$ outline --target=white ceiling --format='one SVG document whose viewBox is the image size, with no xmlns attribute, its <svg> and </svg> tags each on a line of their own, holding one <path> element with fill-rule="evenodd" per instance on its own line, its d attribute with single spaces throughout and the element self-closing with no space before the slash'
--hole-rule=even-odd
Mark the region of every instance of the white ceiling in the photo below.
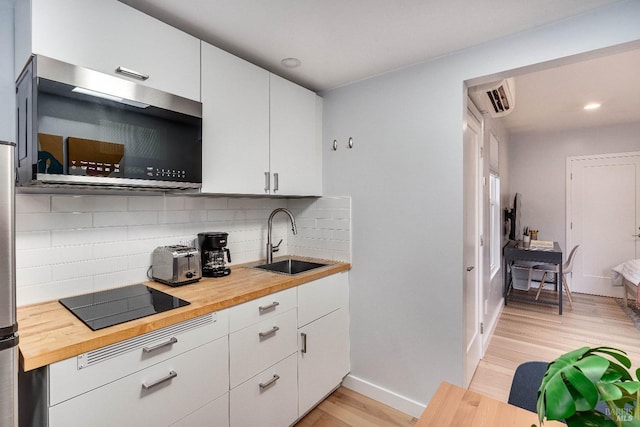
<svg viewBox="0 0 640 427">
<path fill-rule="evenodd" d="M 501 119 L 503 123 L 512 133 L 529 132 L 552 132 L 570 129 L 594 127 L 626 123 L 640 122 L 640 50 L 623 52 L 515 77 L 516 97 L 516 105 L 512 113 Z M 586 111 L 582 107 L 591 102 L 601 103 L 601 109 Z"/>
<path fill-rule="evenodd" d="M 119 0 L 127 4 L 273 72 L 316 91 L 327 90 L 425 61 L 511 34 L 524 31 L 570 17 L 616 1 L 610 0 L 294 0 Z M 638 103 L 640 86 L 631 71 L 640 69 L 638 53 L 620 57 L 619 65 L 607 65 L 610 58 L 516 77 L 516 108 L 503 122 L 513 132 L 534 131 L 607 124 L 606 120 L 623 121 L 640 121 Z M 581 108 L 582 104 L 592 98 L 601 100 L 602 108 L 586 116 Z M 279 62 L 286 57 L 300 58 L 302 66 L 288 70 Z"/>
</svg>

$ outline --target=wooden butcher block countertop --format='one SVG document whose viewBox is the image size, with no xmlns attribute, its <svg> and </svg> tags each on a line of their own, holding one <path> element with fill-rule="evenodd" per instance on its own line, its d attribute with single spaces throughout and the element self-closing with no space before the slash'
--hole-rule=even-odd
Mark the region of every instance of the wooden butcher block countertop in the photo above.
<svg viewBox="0 0 640 427">
<path fill-rule="evenodd" d="M 232 266 L 232 274 L 223 278 L 204 278 L 198 282 L 178 287 L 172 287 L 155 282 L 145 282 L 144 284 L 190 302 L 189 305 L 106 328 L 94 332 L 57 301 L 53 301 L 20 307 L 17 311 L 19 330 L 19 343 L 21 366 L 25 372 L 127 339 L 206 314 L 229 307 L 343 271 L 351 269 L 349 263 L 333 262 L 329 265 L 292 276 L 265 271 L 247 267 L 259 263 L 259 261 L 244 265 Z M 296 257 L 305 260 L 325 263 L 328 261 Z"/>
</svg>

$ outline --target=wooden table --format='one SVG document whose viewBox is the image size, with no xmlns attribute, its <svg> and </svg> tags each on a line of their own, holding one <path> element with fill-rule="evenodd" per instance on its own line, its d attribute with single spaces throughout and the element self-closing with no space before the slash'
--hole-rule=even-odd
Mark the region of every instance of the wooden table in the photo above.
<svg viewBox="0 0 640 427">
<path fill-rule="evenodd" d="M 446 382 L 442 382 L 415 426 L 416 427 L 505 427 L 509 426 L 518 427 L 529 427 L 533 425 L 539 426 L 537 414 L 478 393 L 455 386 Z M 545 421 L 543 427 L 565 426 L 566 425 L 556 421 Z"/>
<path fill-rule="evenodd" d="M 509 298 L 531 302 L 536 302 L 546 304 L 551 303 L 546 301 L 527 298 L 521 298 L 509 294 L 511 287 L 513 286 L 512 275 L 508 273 L 509 266 L 516 261 L 530 261 L 537 262 L 541 264 L 557 264 L 559 272 L 556 276 L 556 289 L 558 293 L 558 304 L 559 315 L 562 315 L 563 308 L 562 305 L 563 296 L 562 287 L 562 278 L 563 272 L 562 270 L 563 258 L 562 250 L 557 242 L 553 242 L 553 249 L 538 249 L 530 248 L 529 244 L 526 244 L 521 241 L 511 241 L 503 248 L 504 270 L 504 302 L 506 306 Z"/>
</svg>

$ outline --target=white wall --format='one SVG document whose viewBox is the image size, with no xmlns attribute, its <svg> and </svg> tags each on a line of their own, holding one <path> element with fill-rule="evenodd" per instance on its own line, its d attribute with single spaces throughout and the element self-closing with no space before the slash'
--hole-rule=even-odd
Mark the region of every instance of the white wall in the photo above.
<svg viewBox="0 0 640 427">
<path fill-rule="evenodd" d="M 0 140 L 15 142 L 15 92 L 14 69 L 13 60 L 14 56 L 13 39 L 13 2 L 10 0 L 0 0 L 0 103 Z"/>
<path fill-rule="evenodd" d="M 551 133 L 516 134 L 511 137 L 509 155 L 511 190 L 523 194 L 522 224 L 539 230 L 539 239 L 559 241 L 561 248 L 566 249 L 566 157 L 584 155 L 640 151 L 640 123 Z"/>
<path fill-rule="evenodd" d="M 146 281 L 152 251 L 158 246 L 177 244 L 196 245 L 197 232 L 220 231 L 229 233 L 228 242 L 234 264 L 257 261 L 265 258 L 267 220 L 271 211 L 278 207 L 289 207 L 296 218 L 299 234 L 292 236 L 287 215 L 279 214 L 274 217 L 273 238 L 276 243 L 283 238 L 281 249 L 275 256 L 290 254 L 348 262 L 350 258 L 350 198 L 292 199 L 173 196 L 111 196 L 18 194 L 16 206 L 16 250 L 17 302 L 19 306 Z"/>
<path fill-rule="evenodd" d="M 464 108 L 463 81 L 640 39 L 640 1 L 625 1 L 559 23 L 475 47 L 437 60 L 323 93 L 325 104 L 325 125 L 324 188 L 327 195 L 351 195 L 353 213 L 353 267 L 350 275 L 351 297 L 352 383 L 364 392 L 417 415 L 420 411 L 419 403 L 426 403 L 442 380 L 462 385 L 464 369 L 462 294 L 463 273 L 462 250 L 462 127 Z M 328 147 L 334 138 L 341 142 L 338 151 L 332 153 Z M 349 151 L 344 146 L 349 136 L 354 137 L 355 147 Z"/>
</svg>

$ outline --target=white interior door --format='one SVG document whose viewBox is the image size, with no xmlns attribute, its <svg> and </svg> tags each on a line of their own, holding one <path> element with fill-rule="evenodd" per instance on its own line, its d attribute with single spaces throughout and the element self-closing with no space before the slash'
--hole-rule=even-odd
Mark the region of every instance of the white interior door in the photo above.
<svg viewBox="0 0 640 427">
<path fill-rule="evenodd" d="M 638 209 L 640 185 L 640 153 L 630 153 L 617 155 L 570 158 L 568 167 L 569 179 L 568 227 L 567 254 L 574 245 L 580 245 L 574 263 L 570 286 L 574 292 L 617 297 L 622 297 L 622 288 L 611 286 L 611 268 L 624 261 L 637 258 L 637 249 L 640 239 L 634 236 L 639 233 Z"/>
<path fill-rule="evenodd" d="M 482 355 L 482 347 L 480 323 L 480 285 L 481 269 L 479 244 L 480 240 L 480 229 L 479 204 L 481 200 L 481 189 L 479 184 L 480 162 L 480 148 L 482 135 L 480 122 L 469 112 L 467 112 L 464 134 L 463 152 L 464 172 L 464 261 L 465 265 L 463 286 L 464 298 L 464 332 L 466 349 L 465 378 L 465 385 L 469 384 Z"/>
</svg>

